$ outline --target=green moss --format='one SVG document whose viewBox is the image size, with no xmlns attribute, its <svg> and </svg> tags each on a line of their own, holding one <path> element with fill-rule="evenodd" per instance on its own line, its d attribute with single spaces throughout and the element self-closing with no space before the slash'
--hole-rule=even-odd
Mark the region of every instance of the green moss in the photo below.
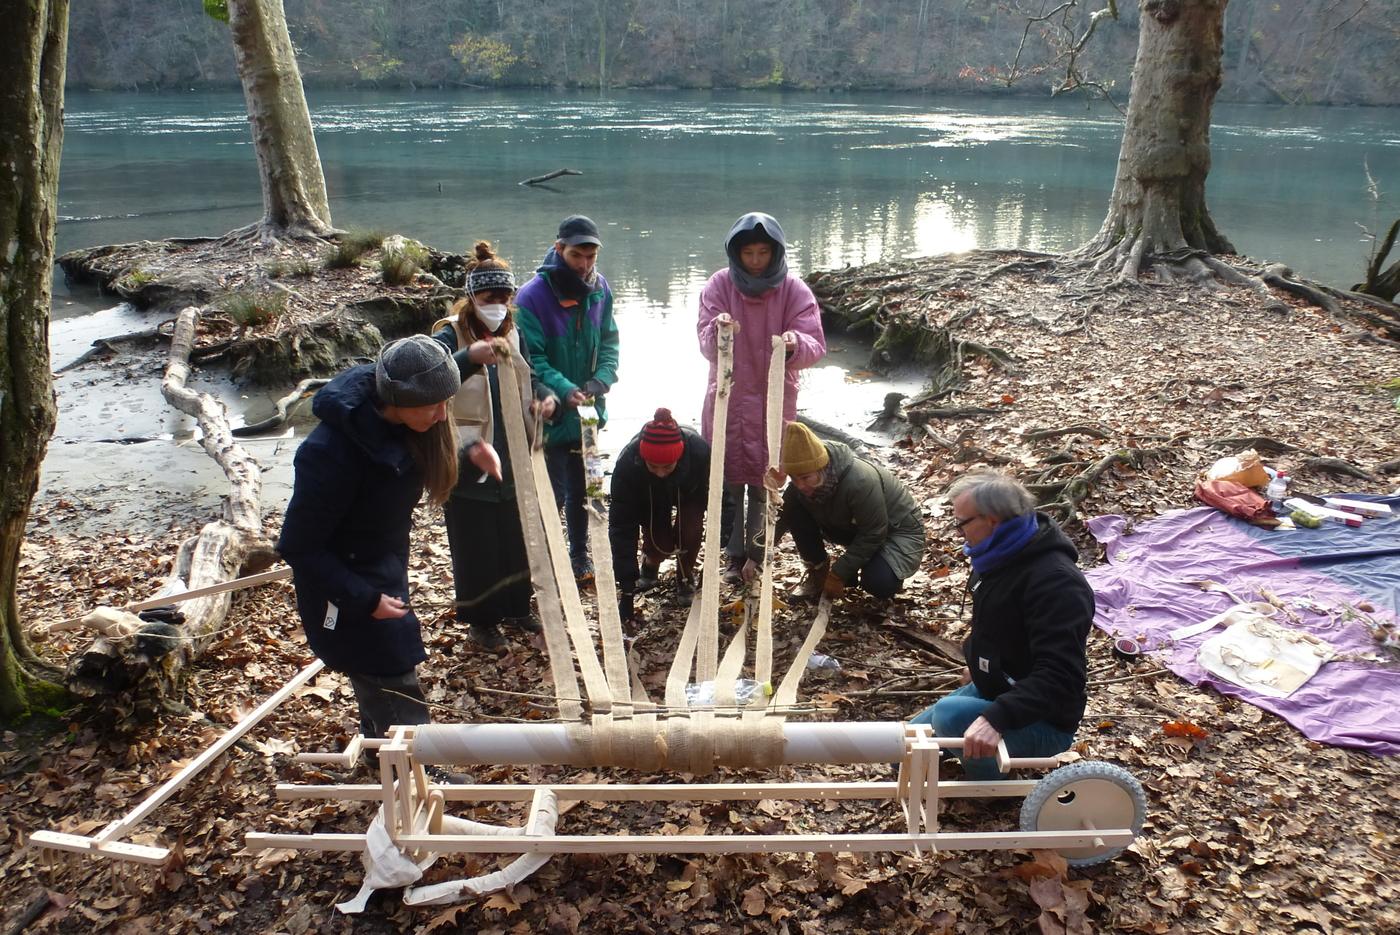
<svg viewBox="0 0 1400 935">
<path fill-rule="evenodd" d="M 128 291 L 137 291 L 143 286 L 156 280 L 156 275 L 138 267 L 130 270 L 123 274 L 114 284 L 117 289 Z"/>
</svg>

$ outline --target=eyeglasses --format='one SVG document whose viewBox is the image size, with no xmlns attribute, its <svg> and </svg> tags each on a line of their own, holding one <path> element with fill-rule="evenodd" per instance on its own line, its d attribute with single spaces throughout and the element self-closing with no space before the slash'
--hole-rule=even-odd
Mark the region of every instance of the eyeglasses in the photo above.
<svg viewBox="0 0 1400 935">
<path fill-rule="evenodd" d="M 979 518 L 979 517 L 975 515 L 964 519 L 955 521 L 953 524 L 953 529 L 958 532 L 962 532 L 963 528 L 968 524 Z"/>
</svg>

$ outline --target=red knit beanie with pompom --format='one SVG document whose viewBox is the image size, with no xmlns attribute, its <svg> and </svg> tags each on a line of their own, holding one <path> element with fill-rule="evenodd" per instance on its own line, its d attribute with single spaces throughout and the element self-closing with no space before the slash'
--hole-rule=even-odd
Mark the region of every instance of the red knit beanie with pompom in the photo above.
<svg viewBox="0 0 1400 935">
<path fill-rule="evenodd" d="M 653 464 L 667 465 L 678 462 L 684 452 L 684 442 L 680 430 L 669 409 L 657 408 L 654 419 L 643 426 L 640 443 L 640 453 L 644 461 Z"/>
</svg>

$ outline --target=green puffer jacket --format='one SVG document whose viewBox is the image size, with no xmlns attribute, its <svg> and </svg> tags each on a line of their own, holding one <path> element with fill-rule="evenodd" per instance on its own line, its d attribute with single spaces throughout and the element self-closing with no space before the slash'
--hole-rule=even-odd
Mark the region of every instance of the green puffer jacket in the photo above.
<svg viewBox="0 0 1400 935">
<path fill-rule="evenodd" d="M 596 285 L 583 301 L 564 305 L 550 282 L 551 270 L 561 262 L 551 249 L 537 275 L 518 291 L 515 300 L 518 311 L 516 322 L 531 352 L 531 364 L 539 381 L 557 396 L 561 403 L 554 418 L 545 428 L 545 445 L 550 446 L 577 444 L 582 440 L 578 409 L 563 404 L 572 390 L 582 390 L 589 379 L 597 380 L 610 389 L 617 380 L 619 338 L 613 312 L 613 297 L 606 280 L 599 273 Z M 601 428 L 606 422 L 605 398 L 598 396 L 595 400 Z"/>
<path fill-rule="evenodd" d="M 821 502 L 810 501 L 790 485 L 785 500 L 803 508 L 817 521 L 825 538 L 837 542 L 849 540 L 844 552 L 832 565 L 831 571 L 847 583 L 855 581 L 860 569 L 878 554 L 882 556 L 900 579 L 908 578 L 919 568 L 925 545 L 925 534 L 920 510 L 904 485 L 884 467 L 858 458 L 846 444 L 833 441 L 824 441 L 837 482 L 830 496 Z"/>
</svg>

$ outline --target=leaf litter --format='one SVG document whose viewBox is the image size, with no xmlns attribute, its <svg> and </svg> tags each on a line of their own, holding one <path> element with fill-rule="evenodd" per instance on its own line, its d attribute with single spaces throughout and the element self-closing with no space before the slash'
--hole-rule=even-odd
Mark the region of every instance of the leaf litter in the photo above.
<svg viewBox="0 0 1400 935">
<path fill-rule="evenodd" d="M 1018 851 L 848 854 L 558 856 L 514 891 L 443 909 L 408 910 L 392 891 L 375 896 L 363 917 L 342 918 L 331 907 L 357 890 L 362 872 L 356 855 L 245 851 L 248 830 L 361 832 L 371 811 L 360 803 L 275 801 L 275 782 L 369 781 L 290 763 L 289 751 L 340 750 L 354 733 L 353 696 L 344 680 L 329 674 L 295 696 L 139 828 L 136 838 L 177 848 L 178 859 L 162 871 L 112 866 L 72 855 L 41 856 L 23 845 L 28 831 L 49 827 L 89 835 L 117 817 L 310 661 L 286 581 L 237 595 L 227 621 L 232 630 L 200 660 L 188 683 L 189 716 L 165 714 L 125 734 L 113 732 L 100 710 L 79 709 L 0 737 L 0 900 L 6 925 L 39 897 L 47 908 L 25 931 L 40 932 L 547 932 L 845 933 L 1138 932 L 1400 932 L 1400 770 L 1395 759 L 1317 745 L 1259 708 L 1185 684 L 1147 658 L 1120 662 L 1101 632 L 1090 637 L 1090 703 L 1074 751 L 1132 770 L 1149 796 L 1145 833 L 1123 854 L 1102 866 L 1070 871 L 1054 853 Z M 854 597 L 842 603 L 821 647 L 844 667 L 810 672 L 802 690 L 833 719 L 905 719 L 946 691 L 966 622 L 966 567 L 947 522 L 946 484 L 979 461 L 1052 485 L 1117 451 L 1151 453 L 1110 463 L 1079 490 L 1073 518 L 1115 511 L 1139 520 L 1189 505 L 1193 476 L 1223 453 L 1219 438 L 1269 437 L 1297 448 L 1270 459 L 1310 490 L 1388 491 L 1379 468 L 1394 452 L 1400 419 L 1380 379 L 1400 371 L 1400 352 L 1292 299 L 1286 320 L 1264 310 L 1254 292 L 1161 283 L 1100 299 L 1091 313 L 1039 275 L 988 275 L 975 289 L 931 291 L 902 308 L 935 324 L 959 315 L 957 329 L 1016 356 L 1011 370 L 971 361 L 955 391 L 936 402 L 978 411 L 928 422 L 882 454 L 926 506 L 931 540 L 922 571 L 889 606 Z M 548 669 L 540 641 L 515 635 L 505 656 L 479 652 L 450 612 L 452 596 L 441 517 L 420 509 L 411 564 L 430 657 L 421 674 L 437 720 L 526 721 L 552 717 Z M 34 624 L 146 597 L 191 525 L 80 536 L 65 532 L 64 514 L 86 508 L 54 496 L 36 503 L 20 563 L 21 618 Z M 577 807 L 564 821 L 570 830 L 800 833 L 899 829 L 902 819 L 890 804 L 826 801 L 806 803 L 623 803 Z M 684 613 L 652 592 L 640 602 L 649 622 L 635 643 L 644 683 L 661 684 Z M 636 772 L 483 766 L 473 777 L 486 782 L 647 781 Z M 942 827 L 981 832 L 1016 828 L 1017 805 L 951 800 L 940 817 Z M 888 767 L 837 767 L 717 772 L 717 780 L 887 780 Z M 806 627 L 800 604 L 776 615 L 776 666 L 791 656 Z M 502 862 L 489 854 L 444 858 L 424 882 L 490 871 Z M 895 281 L 906 286 L 973 266 L 967 257 L 919 261 Z M 34 642 L 41 656 L 59 663 L 80 645 L 80 634 L 58 633 Z M 462 811 L 483 822 L 520 820 L 510 807 L 489 805 Z M 777 557 L 779 586 L 792 587 L 801 572 L 788 547 Z M 1079 522 L 1066 524 L 1089 564 L 1101 558 Z M 1322 457 L 1361 467 L 1371 481 L 1328 473 Z M 1095 432 L 1037 435 L 1039 431 L 1089 425 Z M 1068 316 L 1083 328 L 1047 326 Z"/>
</svg>

